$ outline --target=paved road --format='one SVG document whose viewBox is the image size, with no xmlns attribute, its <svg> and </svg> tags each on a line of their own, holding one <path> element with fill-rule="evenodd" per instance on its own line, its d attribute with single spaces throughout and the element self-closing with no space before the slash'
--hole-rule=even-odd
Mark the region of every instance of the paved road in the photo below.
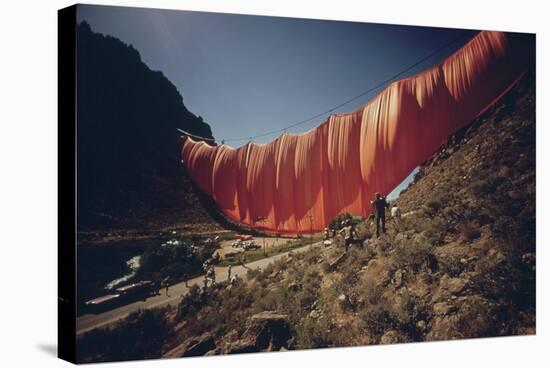
<svg viewBox="0 0 550 368">
<path fill-rule="evenodd" d="M 139 301 L 97 314 L 88 314 L 78 317 L 76 322 L 77 336 L 82 334 L 95 328 L 104 327 L 126 317 L 131 313 L 140 309 L 146 309 L 169 305 L 177 305 L 181 299 L 189 290 L 184 281 L 169 287 L 168 297 L 162 289 L 160 295 L 156 295 L 142 301 Z M 287 256 L 290 252 L 286 252 L 274 256 L 249 263 L 244 266 L 232 266 L 232 275 L 236 275 L 243 277 L 247 272 L 247 268 L 258 268 L 262 269 L 271 263 L 279 259 Z M 216 277 L 217 281 L 223 281 L 227 279 L 227 267 L 216 267 Z M 200 276 L 195 278 L 188 280 L 187 284 L 191 287 L 193 285 L 203 286 L 204 276 Z M 290 251 L 293 253 L 302 252 L 308 250 L 310 246 L 307 245 Z M 322 243 L 320 242 L 313 245 L 316 246 Z"/>
</svg>

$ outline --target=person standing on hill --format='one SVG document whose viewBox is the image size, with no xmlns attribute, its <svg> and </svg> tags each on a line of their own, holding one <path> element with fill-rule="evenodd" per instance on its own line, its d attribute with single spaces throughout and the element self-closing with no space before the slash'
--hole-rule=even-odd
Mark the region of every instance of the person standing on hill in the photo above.
<svg viewBox="0 0 550 368">
<path fill-rule="evenodd" d="M 162 282 L 165 289 L 166 296 L 169 297 L 168 291 L 169 291 L 170 282 L 170 278 L 171 277 L 167 276 L 163 279 L 163 282 Z"/>
<path fill-rule="evenodd" d="M 344 238 L 345 252 L 347 252 L 349 248 L 353 241 L 353 236 L 355 232 L 352 222 L 349 218 L 347 221 L 343 222 L 344 227 L 339 232 L 344 234 Z"/>
<path fill-rule="evenodd" d="M 385 223 L 385 210 L 389 205 L 385 197 L 380 194 L 382 193 L 376 192 L 374 200 L 370 202 L 373 207 L 375 211 L 376 231 L 376 236 L 379 237 L 380 231 L 380 222 L 382 225 L 382 232 L 384 233 L 386 232 Z"/>
</svg>

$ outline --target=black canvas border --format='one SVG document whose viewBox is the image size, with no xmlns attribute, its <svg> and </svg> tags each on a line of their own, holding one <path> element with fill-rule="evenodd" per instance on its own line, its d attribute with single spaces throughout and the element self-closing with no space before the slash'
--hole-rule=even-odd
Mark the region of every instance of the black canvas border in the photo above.
<svg viewBox="0 0 550 368">
<path fill-rule="evenodd" d="M 76 13 L 77 5 L 58 10 L 58 177 L 58 357 L 76 364 Z"/>
</svg>

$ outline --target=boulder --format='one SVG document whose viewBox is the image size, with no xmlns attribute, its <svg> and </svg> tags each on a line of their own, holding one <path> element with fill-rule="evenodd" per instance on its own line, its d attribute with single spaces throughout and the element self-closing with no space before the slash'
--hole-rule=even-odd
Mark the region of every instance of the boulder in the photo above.
<svg viewBox="0 0 550 368">
<path fill-rule="evenodd" d="M 420 244 L 430 244 L 430 242 L 428 239 L 426 231 L 424 231 L 418 234 L 414 234 L 412 237 L 412 240 L 417 243 Z"/>
<path fill-rule="evenodd" d="M 488 252 L 488 256 L 496 266 L 506 261 L 506 257 L 502 252 L 495 248 L 491 248 Z"/>
<path fill-rule="evenodd" d="M 457 294 L 463 291 L 467 286 L 469 282 L 468 280 L 463 278 L 457 277 L 447 277 L 446 274 L 444 278 L 443 276 L 440 281 L 440 286 L 448 291 L 453 294 Z"/>
<path fill-rule="evenodd" d="M 317 310 L 315 309 L 311 311 L 309 315 L 310 318 L 315 319 L 319 318 L 321 315 L 321 313 Z"/>
<path fill-rule="evenodd" d="M 206 356 L 211 356 L 220 355 L 221 353 L 221 349 L 217 348 L 214 349 L 209 351 L 205 354 L 203 355 Z"/>
<path fill-rule="evenodd" d="M 394 241 L 397 243 L 402 242 L 403 242 L 409 239 L 409 235 L 405 233 L 398 233 L 395 237 Z"/>
<path fill-rule="evenodd" d="M 465 279 L 461 278 L 450 278 L 448 284 L 448 289 L 451 293 L 455 294 L 459 293 L 465 289 L 469 282 Z"/>
<path fill-rule="evenodd" d="M 346 253 L 343 253 L 334 260 L 329 264 L 329 270 L 334 270 L 344 259 L 346 255 Z"/>
<path fill-rule="evenodd" d="M 347 308 L 350 304 L 350 301 L 347 295 L 343 294 L 341 294 L 337 299 L 339 304 L 343 309 Z"/>
<path fill-rule="evenodd" d="M 299 284 L 295 282 L 291 282 L 287 287 L 287 291 L 292 292 L 296 292 L 300 290 L 301 288 Z"/>
<path fill-rule="evenodd" d="M 391 281 L 393 285 L 397 288 L 401 287 L 403 279 L 403 271 L 399 269 L 395 272 L 393 277 Z"/>
<path fill-rule="evenodd" d="M 173 349 L 164 354 L 162 358 L 192 357 L 190 356 L 203 356 L 216 348 L 216 345 L 213 337 L 210 333 L 206 333 L 198 337 L 192 337 L 188 339 L 184 342 Z"/>
<path fill-rule="evenodd" d="M 435 316 L 430 322 L 430 331 L 426 336 L 427 341 L 486 337 L 495 336 L 500 326 L 498 322 L 498 309 L 495 303 L 477 295 L 461 297 L 461 307 L 453 314 Z"/>
<path fill-rule="evenodd" d="M 225 352 L 229 354 L 236 353 L 256 352 L 265 351 L 276 351 L 288 347 L 288 340 L 291 338 L 290 323 L 286 315 L 277 313 L 272 311 L 264 311 L 253 316 L 248 319 L 245 331 L 240 339 L 226 347 Z"/>
<path fill-rule="evenodd" d="M 433 311 L 435 315 L 447 315 L 456 310 L 456 306 L 450 305 L 445 302 L 438 302 L 440 303 L 435 303 L 433 307 Z"/>
<path fill-rule="evenodd" d="M 460 338 L 460 334 L 457 328 L 457 322 L 458 318 L 455 316 L 438 316 L 433 318 L 430 322 L 430 332 L 426 336 L 426 341 L 451 340 Z"/>
</svg>

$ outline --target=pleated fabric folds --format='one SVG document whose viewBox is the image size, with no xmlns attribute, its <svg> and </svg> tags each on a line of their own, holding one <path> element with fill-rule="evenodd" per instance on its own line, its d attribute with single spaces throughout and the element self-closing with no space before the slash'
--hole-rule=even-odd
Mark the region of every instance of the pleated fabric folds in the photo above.
<svg viewBox="0 0 550 368">
<path fill-rule="evenodd" d="M 459 50 L 438 65 L 412 77 L 393 82 L 370 102 L 352 113 L 332 115 L 314 129 L 299 135 L 284 134 L 268 144 L 249 143 L 236 149 L 226 145 L 212 146 L 187 137 L 183 138 L 182 161 L 192 179 L 204 193 L 210 196 L 221 211 L 232 220 L 268 233 L 297 234 L 323 230 L 338 213 L 348 212 L 365 216 L 372 211 L 370 202 L 375 192 L 389 193 L 415 168 L 423 162 L 446 141 L 449 136 L 466 125 L 492 105 L 520 79 L 529 65 L 531 54 L 522 35 L 498 32 L 481 32 Z"/>
</svg>

